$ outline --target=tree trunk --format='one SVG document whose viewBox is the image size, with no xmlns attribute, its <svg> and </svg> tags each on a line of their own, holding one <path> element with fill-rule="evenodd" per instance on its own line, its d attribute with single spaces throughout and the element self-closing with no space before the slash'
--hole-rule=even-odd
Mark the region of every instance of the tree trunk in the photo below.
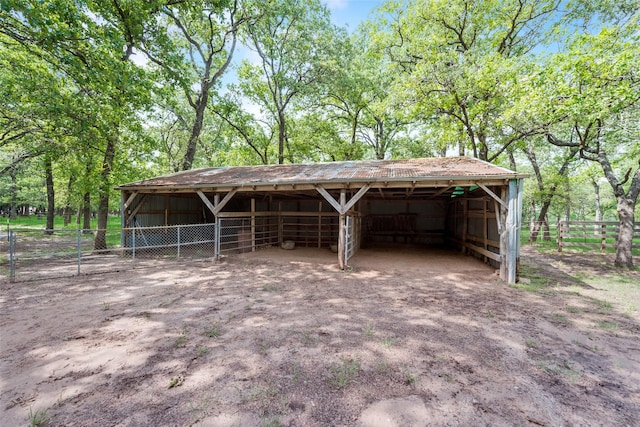
<svg viewBox="0 0 640 427">
<path fill-rule="evenodd" d="M 557 188 L 557 183 L 554 182 L 549 188 L 549 191 L 545 194 L 541 208 L 535 228 L 531 230 L 530 241 L 536 241 L 540 230 L 540 227 L 546 220 L 549 208 Z M 539 189 L 544 193 L 544 186 L 541 173 L 533 149 L 524 150 L 532 165 L 537 178 Z M 579 150 L 572 148 L 558 171 L 559 176 L 566 177 L 571 160 L 575 157 Z M 546 239 L 546 235 L 543 240 L 550 240 L 550 237 Z M 548 223 L 546 225 L 548 229 Z"/>
<path fill-rule="evenodd" d="M 204 119 L 204 115 L 208 100 L 209 95 L 208 90 L 206 87 L 206 83 L 202 83 L 201 93 L 197 100 L 195 107 L 195 112 L 196 114 L 195 119 L 188 142 L 186 151 L 183 159 L 182 166 L 183 171 L 189 170 L 192 168 L 198 141 L 202 130 Z"/>
<path fill-rule="evenodd" d="M 551 236 L 549 223 L 548 218 L 549 217 L 545 216 L 543 224 L 544 228 L 543 235 L 543 241 L 551 241 Z"/>
<path fill-rule="evenodd" d="M 90 233 L 91 225 L 91 195 L 89 191 L 84 193 L 82 210 L 83 224 L 83 229 L 85 233 Z M 80 213 L 79 211 L 78 224 L 79 224 Z"/>
<path fill-rule="evenodd" d="M 94 251 L 104 251 L 107 249 L 106 240 L 106 233 L 108 218 L 109 199 L 111 188 L 111 169 L 115 157 L 116 145 L 116 139 L 108 136 L 102 168 L 97 217 L 97 228 L 94 243 Z"/>
<path fill-rule="evenodd" d="M 9 174 L 10 174 L 11 182 L 10 190 L 11 192 L 10 219 L 17 219 L 17 174 L 15 168 L 11 168 Z"/>
<path fill-rule="evenodd" d="M 63 210 L 64 225 L 65 229 L 71 221 L 71 200 L 70 196 L 75 179 L 73 173 L 69 179 L 67 189 L 67 193 L 65 206 Z"/>
<path fill-rule="evenodd" d="M 600 195 L 600 188 L 598 183 L 596 179 L 592 179 L 591 182 L 594 188 L 595 198 L 595 221 L 598 222 L 602 221 L 602 213 Z M 594 235 L 601 235 L 601 225 L 595 225 L 594 230 Z"/>
<path fill-rule="evenodd" d="M 637 200 L 640 194 L 640 166 L 633 175 L 627 192 L 625 193 L 623 185 L 628 180 L 631 175 L 632 169 L 628 170 L 625 179 L 621 181 L 617 178 L 605 152 L 601 150 L 598 154 L 597 160 L 600 164 L 606 177 L 612 188 L 617 201 L 617 210 L 619 218 L 619 227 L 618 238 L 616 244 L 616 258 L 614 264 L 620 267 L 633 268 L 632 249 L 632 243 L 634 227 L 634 211 Z"/>
<path fill-rule="evenodd" d="M 286 126 L 284 112 L 279 110 L 278 111 L 278 164 L 284 164 L 284 148 L 286 136 Z"/>
<path fill-rule="evenodd" d="M 53 234 L 55 213 L 55 202 L 54 183 L 51 159 L 47 156 L 45 160 L 46 189 L 47 193 L 47 202 L 46 225 L 46 234 Z"/>
<path fill-rule="evenodd" d="M 616 245 L 616 254 L 615 265 L 619 267 L 633 268 L 632 247 L 633 242 L 632 242 L 634 230 L 634 212 L 636 203 L 636 199 L 633 199 L 625 197 L 617 197 L 617 210 L 619 217 L 619 230 Z"/>
</svg>

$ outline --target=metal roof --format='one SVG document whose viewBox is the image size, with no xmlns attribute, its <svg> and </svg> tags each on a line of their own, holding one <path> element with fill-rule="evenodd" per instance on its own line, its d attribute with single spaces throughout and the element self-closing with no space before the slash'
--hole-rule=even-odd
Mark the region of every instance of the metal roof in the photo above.
<svg viewBox="0 0 640 427">
<path fill-rule="evenodd" d="M 166 191 L 195 188 L 244 187 L 307 185 L 403 182 L 417 183 L 444 180 L 465 180 L 514 179 L 528 176 L 474 158 L 464 157 L 445 157 L 443 158 L 425 158 L 398 160 L 349 161 L 320 163 L 224 167 L 191 170 L 122 185 L 117 189 L 124 190 L 151 190 Z"/>
</svg>

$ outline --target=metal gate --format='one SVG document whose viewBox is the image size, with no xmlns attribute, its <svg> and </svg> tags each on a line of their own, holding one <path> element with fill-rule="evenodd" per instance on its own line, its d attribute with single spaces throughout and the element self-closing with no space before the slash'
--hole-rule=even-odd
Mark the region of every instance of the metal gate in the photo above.
<svg viewBox="0 0 640 427">
<path fill-rule="evenodd" d="M 346 216 L 345 221 L 345 240 L 344 263 L 345 267 L 350 259 L 354 255 L 357 248 L 356 234 L 355 232 L 357 220 L 358 219 L 351 216 Z"/>
</svg>

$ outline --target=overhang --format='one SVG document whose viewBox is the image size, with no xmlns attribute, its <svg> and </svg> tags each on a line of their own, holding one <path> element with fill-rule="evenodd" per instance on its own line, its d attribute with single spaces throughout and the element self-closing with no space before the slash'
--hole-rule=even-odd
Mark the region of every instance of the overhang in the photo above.
<svg viewBox="0 0 640 427">
<path fill-rule="evenodd" d="M 190 170 L 169 175 L 121 185 L 118 189 L 124 191 L 136 191 L 160 193 L 171 192 L 192 192 L 200 190 L 225 192 L 234 189 L 239 192 L 262 191 L 310 190 L 320 186 L 326 189 L 358 188 L 368 184 L 370 188 L 419 187 L 445 187 L 454 184 L 462 186 L 472 186 L 479 182 L 489 185 L 504 185 L 511 179 L 523 178 L 528 176 L 477 159 L 465 157 L 447 157 L 398 160 L 349 161 L 323 163 L 222 167 Z"/>
</svg>

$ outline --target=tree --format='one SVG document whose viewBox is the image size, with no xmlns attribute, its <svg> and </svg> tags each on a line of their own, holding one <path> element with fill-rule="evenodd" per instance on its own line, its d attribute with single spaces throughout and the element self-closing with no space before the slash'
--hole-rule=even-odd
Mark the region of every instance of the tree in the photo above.
<svg viewBox="0 0 640 427">
<path fill-rule="evenodd" d="M 136 109 L 148 102 L 145 72 L 130 61 L 141 26 L 141 22 L 148 19 L 154 5 L 133 3 L 121 4 L 118 0 L 108 3 L 88 1 L 82 2 L 61 1 L 52 3 L 46 8 L 35 2 L 24 0 L 3 2 L 0 32 L 40 63 L 46 64 L 56 73 L 64 77 L 66 97 L 38 99 L 39 103 L 45 103 L 58 117 L 67 119 L 79 141 L 91 142 L 87 149 L 101 151 L 102 157 L 98 186 L 98 223 L 94 247 L 97 251 L 106 249 L 106 229 L 110 195 L 113 190 L 113 166 L 125 134 L 125 129 L 135 122 Z M 92 138 L 81 137 L 90 134 Z"/>
<path fill-rule="evenodd" d="M 240 9 L 239 0 L 232 1 L 170 2 L 160 7 L 161 18 L 148 22 L 139 46 L 151 61 L 159 66 L 169 84 L 179 88 L 193 111 L 188 124 L 190 131 L 179 170 L 187 170 L 192 168 L 205 121 L 205 115 L 211 96 L 231 62 L 236 45 L 238 29 L 249 19 Z M 186 126 L 185 115 L 180 115 L 180 126 Z"/>
<path fill-rule="evenodd" d="M 262 113 L 270 119 L 271 134 L 277 138 L 277 156 L 279 165 L 285 162 L 285 153 L 291 162 L 293 156 L 289 143 L 289 116 L 292 105 L 296 98 L 310 92 L 322 79 L 327 62 L 331 61 L 336 29 L 331 25 L 328 12 L 317 0 L 310 1 L 296 0 L 292 1 L 276 0 L 259 4 L 262 9 L 261 17 L 252 25 L 244 26 L 243 37 L 244 43 L 258 55 L 260 64 L 256 65 L 244 60 L 238 71 L 239 82 L 238 86 L 243 95 L 252 102 L 260 106 Z"/>
<path fill-rule="evenodd" d="M 537 1 L 533 0 L 521 0 L 516 2 L 457 0 L 413 0 L 405 8 L 398 3 L 390 3 L 383 8 L 372 37 L 378 48 L 384 50 L 395 64 L 399 76 L 393 89 L 396 94 L 396 106 L 406 109 L 436 128 L 447 129 L 442 134 L 449 137 L 449 144 L 457 144 L 459 154 L 464 156 L 469 148 L 473 156 L 488 161 L 494 161 L 513 144 L 535 134 L 538 129 L 511 129 L 504 120 L 504 113 L 511 104 L 512 93 L 519 83 L 520 78 L 527 73 L 531 50 L 544 39 L 544 26 L 550 24 L 557 4 L 556 0 Z"/>
<path fill-rule="evenodd" d="M 620 223 L 617 243 L 615 265 L 632 268 L 632 240 L 635 208 L 640 190 L 640 146 L 638 139 L 640 132 L 638 128 L 640 92 L 640 79 L 637 74 L 637 65 L 640 61 L 640 36 L 637 31 L 639 17 L 635 14 L 621 25 L 606 25 L 602 23 L 598 31 L 577 31 L 568 38 L 566 49 L 551 56 L 536 78 L 531 80 L 529 103 L 540 121 L 556 123 L 545 127 L 545 136 L 551 145 L 577 150 L 580 157 L 599 164 L 617 200 L 617 210 Z"/>
</svg>

